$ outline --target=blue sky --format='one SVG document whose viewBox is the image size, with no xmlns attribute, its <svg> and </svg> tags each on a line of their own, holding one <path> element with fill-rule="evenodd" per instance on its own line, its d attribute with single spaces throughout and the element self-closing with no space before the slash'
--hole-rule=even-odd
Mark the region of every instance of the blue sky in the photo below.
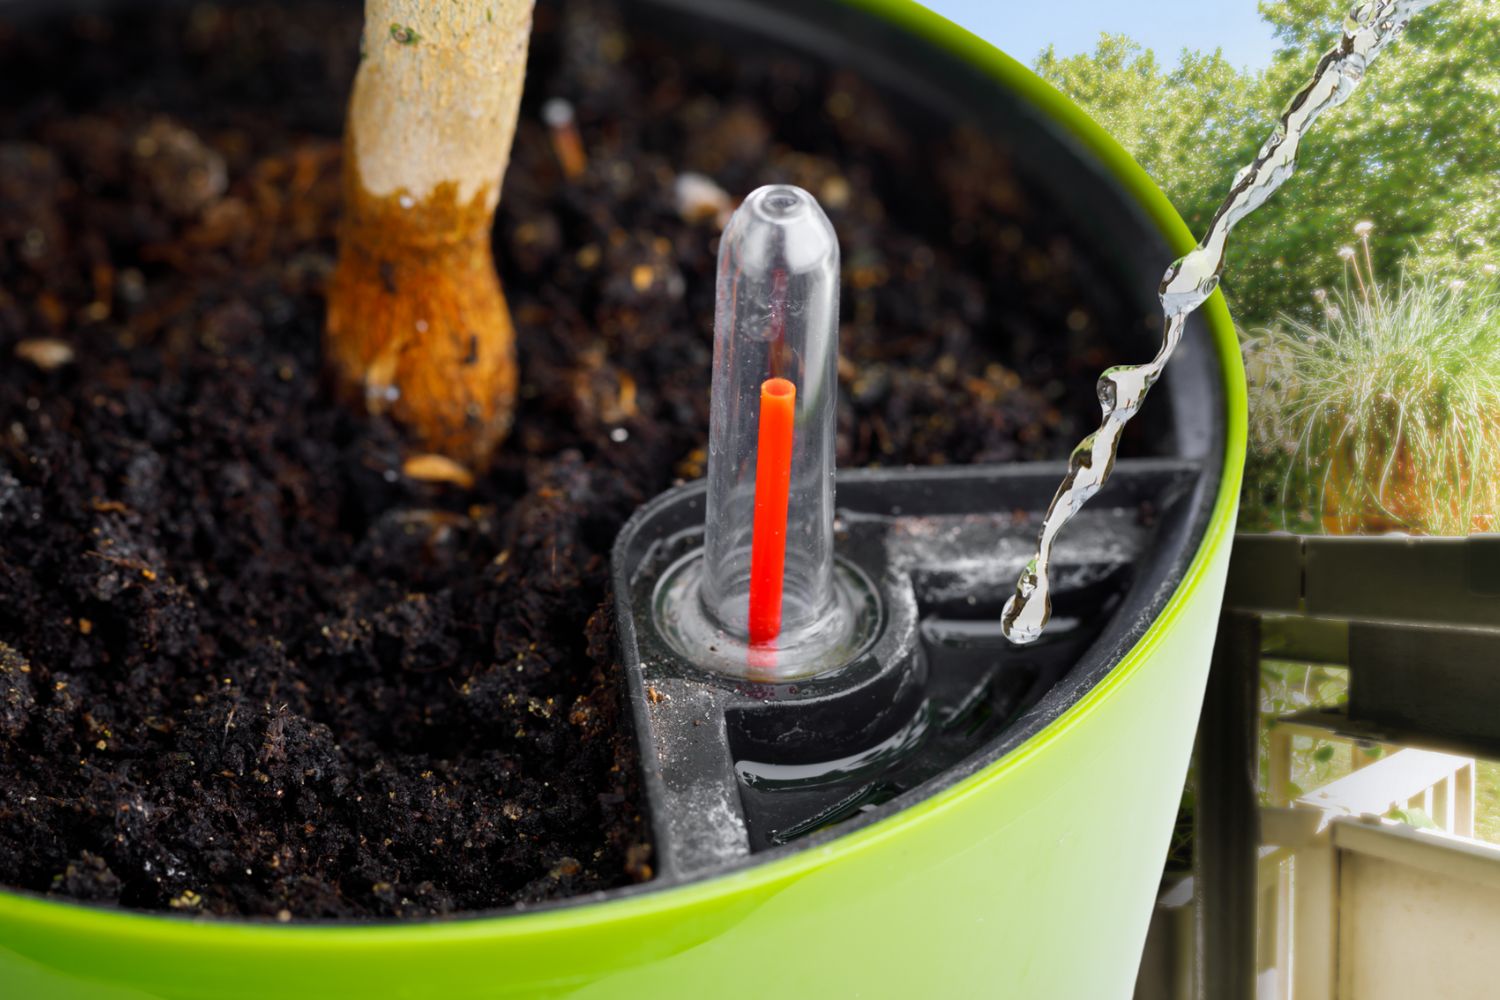
<svg viewBox="0 0 1500 1000">
<path fill-rule="evenodd" d="M 1128 34 L 1155 50 L 1164 61 L 1172 64 L 1178 51 L 1185 47 L 1206 50 L 1221 48 L 1228 59 L 1238 66 L 1260 68 L 1267 64 L 1276 45 L 1270 30 L 1259 18 L 1255 0 L 1027 0 L 922 0 L 929 8 L 981 36 L 1027 65 L 1048 43 L 1055 44 L 1062 55 L 1092 50 L 1100 31 Z"/>
</svg>

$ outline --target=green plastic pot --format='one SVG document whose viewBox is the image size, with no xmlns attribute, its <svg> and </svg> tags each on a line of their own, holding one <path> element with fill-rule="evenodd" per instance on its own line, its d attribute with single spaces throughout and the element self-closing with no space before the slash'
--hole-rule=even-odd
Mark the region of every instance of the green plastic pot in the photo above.
<svg viewBox="0 0 1500 1000">
<path fill-rule="evenodd" d="M 1014 748 L 927 796 L 846 832 L 776 851 L 721 875 L 675 885 L 649 885 L 524 911 L 424 923 L 284 925 L 144 915 L 0 891 L 0 997 L 9 998 L 644 997 L 896 997 L 997 996 L 1094 1000 L 1130 995 L 1191 749 L 1227 566 L 1245 447 L 1244 383 L 1236 339 L 1224 302 L 1216 294 L 1191 333 L 1209 389 L 1169 373 L 1154 405 L 1178 408 L 1178 448 L 1203 458 L 1207 472 L 1192 539 L 1137 640 Z M 790 0 L 718 0 L 690 5 L 736 30 L 758 31 L 816 49 L 958 108 L 995 108 L 1032 123 L 1047 146 L 1095 179 L 1078 191 L 1078 213 L 1130 213 L 1175 253 L 1189 249 L 1193 239 L 1162 193 L 1124 151 L 1074 105 L 1007 56 L 909 0 L 851 0 L 806 11 Z M 1120 267 L 1151 288 L 1165 255 Z"/>
</svg>

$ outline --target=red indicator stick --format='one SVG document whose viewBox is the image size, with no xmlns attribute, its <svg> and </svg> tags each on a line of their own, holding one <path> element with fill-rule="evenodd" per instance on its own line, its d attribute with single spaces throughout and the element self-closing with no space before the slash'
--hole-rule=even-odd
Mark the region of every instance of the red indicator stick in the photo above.
<svg viewBox="0 0 1500 1000">
<path fill-rule="evenodd" d="M 796 388 L 791 381 L 779 377 L 766 380 L 761 387 L 748 617 L 749 640 L 752 646 L 768 646 L 774 644 L 781 630 L 788 504 L 793 440 Z"/>
</svg>

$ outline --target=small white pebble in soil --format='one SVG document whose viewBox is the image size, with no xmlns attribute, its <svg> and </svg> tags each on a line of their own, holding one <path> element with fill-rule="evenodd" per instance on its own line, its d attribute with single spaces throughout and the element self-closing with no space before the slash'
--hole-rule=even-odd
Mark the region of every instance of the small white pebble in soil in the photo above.
<svg viewBox="0 0 1500 1000">
<path fill-rule="evenodd" d="M 14 353 L 17 358 L 28 362 L 40 370 L 49 372 L 73 362 L 75 355 L 73 348 L 62 341 L 50 338 L 34 338 L 20 340 L 14 347 Z"/>
<path fill-rule="evenodd" d="M 541 116 L 545 124 L 551 128 L 563 128 L 574 123 L 575 115 L 571 103 L 561 98 L 551 98 L 544 102 L 541 111 Z"/>
<path fill-rule="evenodd" d="M 831 210 L 838 211 L 847 207 L 851 198 L 851 187 L 849 183 L 844 177 L 835 175 L 826 179 L 819 188 L 820 199 L 825 206 Z"/>
<path fill-rule="evenodd" d="M 711 220 L 721 229 L 726 225 L 733 211 L 733 201 L 727 192 L 708 176 L 695 172 L 685 172 L 677 176 L 674 185 L 674 194 L 677 211 L 683 220 L 692 223 Z"/>
</svg>

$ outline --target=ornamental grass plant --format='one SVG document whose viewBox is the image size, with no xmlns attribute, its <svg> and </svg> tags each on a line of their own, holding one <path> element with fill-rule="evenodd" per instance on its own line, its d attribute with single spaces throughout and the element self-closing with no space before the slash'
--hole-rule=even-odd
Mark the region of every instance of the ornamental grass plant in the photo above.
<svg viewBox="0 0 1500 1000">
<path fill-rule="evenodd" d="M 1500 529 L 1500 286 L 1491 264 L 1466 277 L 1435 278 L 1406 271 L 1385 284 L 1375 276 L 1370 248 L 1371 223 L 1356 225 L 1357 245 L 1340 248 L 1345 270 L 1341 288 L 1314 293 L 1319 315 L 1312 321 L 1286 315 L 1247 338 L 1244 345 L 1250 382 L 1250 451 L 1245 509 L 1248 527 L 1336 533 L 1407 532 L 1417 534 L 1459 535 Z"/>
</svg>

